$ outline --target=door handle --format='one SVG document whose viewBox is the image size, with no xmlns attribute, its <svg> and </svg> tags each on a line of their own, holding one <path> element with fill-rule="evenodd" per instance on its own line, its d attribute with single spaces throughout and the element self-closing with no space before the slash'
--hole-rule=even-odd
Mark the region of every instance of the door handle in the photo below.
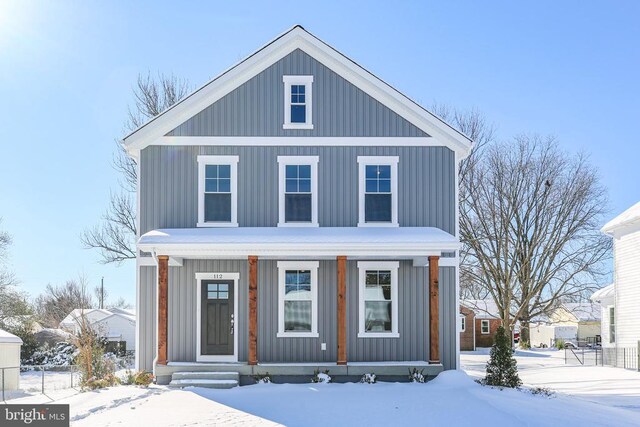
<svg viewBox="0 0 640 427">
<path fill-rule="evenodd" d="M 233 335 L 234 333 L 234 314 L 231 315 L 230 326 L 230 335 Z"/>
</svg>

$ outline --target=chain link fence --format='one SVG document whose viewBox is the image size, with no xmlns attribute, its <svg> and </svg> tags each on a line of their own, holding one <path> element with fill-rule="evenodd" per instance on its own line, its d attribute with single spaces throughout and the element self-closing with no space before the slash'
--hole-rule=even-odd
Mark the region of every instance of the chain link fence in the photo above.
<svg viewBox="0 0 640 427">
<path fill-rule="evenodd" d="M 0 368 L 0 389 L 2 401 L 38 394 L 45 394 L 53 391 L 67 389 L 78 389 L 80 382 L 80 373 L 76 365 L 67 366 L 31 365 L 29 366 L 5 367 Z"/>
</svg>

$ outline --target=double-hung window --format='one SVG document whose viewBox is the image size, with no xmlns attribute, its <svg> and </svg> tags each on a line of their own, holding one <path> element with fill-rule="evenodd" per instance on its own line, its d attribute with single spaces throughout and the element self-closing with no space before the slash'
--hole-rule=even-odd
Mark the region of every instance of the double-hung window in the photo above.
<svg viewBox="0 0 640 427">
<path fill-rule="evenodd" d="M 278 337 L 318 337 L 317 278 L 318 262 L 279 261 L 277 265 L 279 278 L 278 285 Z"/>
<path fill-rule="evenodd" d="M 615 343 L 615 307 L 613 306 L 609 306 L 608 310 L 609 324 L 609 343 Z"/>
<path fill-rule="evenodd" d="M 359 261 L 358 265 L 359 273 L 359 329 L 358 338 L 398 338 L 398 272 L 399 262 L 371 262 Z"/>
<path fill-rule="evenodd" d="M 294 76 L 283 76 L 284 88 L 284 118 L 283 129 L 313 129 L 312 112 L 312 90 L 313 76 L 307 76 L 298 75 Z"/>
<path fill-rule="evenodd" d="M 198 189 L 198 227 L 222 227 L 237 226 L 237 170 L 238 156 L 215 156 L 203 155 L 198 157 L 199 174 Z"/>
<path fill-rule="evenodd" d="M 461 332 L 465 332 L 466 328 L 466 317 L 463 315 L 462 314 L 460 318 L 461 320 Z"/>
<path fill-rule="evenodd" d="M 490 332 L 490 324 L 489 320 L 481 320 L 481 334 L 489 334 Z"/>
<path fill-rule="evenodd" d="M 279 226 L 318 226 L 318 205 L 317 174 L 318 156 L 278 156 L 279 172 Z"/>
<path fill-rule="evenodd" d="M 358 156 L 359 170 L 359 219 L 358 226 L 398 226 L 398 156 Z"/>
</svg>

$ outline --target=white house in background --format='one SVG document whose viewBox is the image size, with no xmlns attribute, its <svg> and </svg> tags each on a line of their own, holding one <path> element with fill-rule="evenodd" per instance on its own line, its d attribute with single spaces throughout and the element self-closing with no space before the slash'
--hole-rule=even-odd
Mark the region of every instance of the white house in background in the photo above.
<svg viewBox="0 0 640 427">
<path fill-rule="evenodd" d="M 110 341 L 126 341 L 126 351 L 134 351 L 136 348 L 135 331 L 136 327 L 136 320 L 135 311 L 127 309 L 115 308 L 110 309 L 75 309 L 66 317 L 60 323 L 60 328 L 70 333 L 77 334 L 80 330 L 83 316 L 92 328 L 101 336 L 106 338 Z"/>
<path fill-rule="evenodd" d="M 542 345 L 551 346 L 555 345 L 557 340 L 561 340 L 570 342 L 578 346 L 584 346 L 594 344 L 599 341 L 601 317 L 600 308 L 598 304 L 586 302 L 578 303 L 563 303 L 550 312 L 549 316 L 542 316 L 530 324 L 530 341 L 532 345 L 537 347 Z"/>
<path fill-rule="evenodd" d="M 59 327 L 69 333 L 76 334 L 80 331 L 82 322 L 84 316 L 84 321 L 88 322 L 90 325 L 97 321 L 113 314 L 110 311 L 102 309 L 74 309 L 60 322 Z"/>
<path fill-rule="evenodd" d="M 20 353 L 22 342 L 20 338 L 10 333 L 0 329 L 0 368 L 16 368 L 14 369 L 4 369 L 4 384 L 5 390 L 17 390 L 19 387 L 20 367 Z M 2 375 L 2 370 L 0 370 L 0 379 Z"/>
<path fill-rule="evenodd" d="M 637 348 L 640 337 L 640 201 L 605 225 L 600 231 L 613 237 L 614 271 L 614 277 L 613 290 L 603 299 L 608 309 L 608 338 L 610 346 L 618 348 Z M 610 326 L 613 320 L 613 327 Z"/>
<path fill-rule="evenodd" d="M 615 295 L 615 287 L 613 283 L 596 291 L 591 297 L 591 299 L 594 303 L 598 303 L 601 311 L 601 343 L 603 347 L 615 347 L 615 307 L 614 303 Z"/>
</svg>

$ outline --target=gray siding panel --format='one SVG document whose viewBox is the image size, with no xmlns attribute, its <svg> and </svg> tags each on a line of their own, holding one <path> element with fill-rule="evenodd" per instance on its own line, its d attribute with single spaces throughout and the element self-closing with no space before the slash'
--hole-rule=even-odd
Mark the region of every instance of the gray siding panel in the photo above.
<svg viewBox="0 0 640 427">
<path fill-rule="evenodd" d="M 280 136 L 297 137 L 301 136 L 340 137 L 348 136 L 361 137 L 371 136 L 376 137 L 407 137 L 428 136 L 427 134 L 304 52 L 298 49 L 283 58 L 176 128 L 167 134 L 171 136 Z M 283 75 L 313 75 L 313 130 L 284 130 L 282 126 L 284 122 L 284 92 Z"/>
<path fill-rule="evenodd" d="M 277 338 L 278 324 L 278 287 L 277 260 L 258 260 L 258 360 L 263 363 L 288 362 L 335 362 L 337 355 L 337 265 L 335 261 L 321 261 L 318 273 L 318 326 L 319 338 Z M 413 267 L 411 261 L 401 261 L 399 272 L 399 338 L 358 338 L 358 274 L 356 261 L 347 261 L 347 355 L 350 362 L 381 361 L 427 361 L 429 352 L 428 305 L 428 270 L 422 267 Z M 242 260 L 184 260 L 183 267 L 169 267 L 169 296 L 168 355 L 170 361 L 196 361 L 196 272 L 239 272 L 237 328 L 240 361 L 246 361 L 248 352 L 248 263 Z M 140 369 L 151 370 L 155 355 L 156 285 L 156 267 L 141 267 L 138 328 L 140 326 Z M 455 306 L 455 269 L 451 267 L 440 267 L 440 343 L 442 362 L 446 369 L 455 369 L 457 313 Z M 321 351 L 322 342 L 327 343 L 327 350 Z"/>
<path fill-rule="evenodd" d="M 156 320 L 157 316 L 156 311 L 157 304 L 156 299 L 156 267 L 140 267 L 139 280 L 139 286 L 137 300 L 137 313 L 136 326 L 139 330 L 138 336 L 140 341 L 136 343 L 136 349 L 139 366 L 136 369 L 153 372 L 153 362 L 156 352 Z"/>
<path fill-rule="evenodd" d="M 316 155 L 320 157 L 318 176 L 320 226 L 355 227 L 358 221 L 358 156 L 399 156 L 398 211 L 400 226 L 434 226 L 453 234 L 455 230 L 455 166 L 454 153 L 446 147 L 284 147 L 174 146 L 149 146 L 142 151 L 140 170 L 141 188 L 140 225 L 141 233 L 160 228 L 188 228 L 197 226 L 197 186 L 197 156 L 201 154 L 218 155 L 238 155 L 238 220 L 240 226 L 255 227 L 276 226 L 278 221 L 278 155 Z"/>
</svg>

